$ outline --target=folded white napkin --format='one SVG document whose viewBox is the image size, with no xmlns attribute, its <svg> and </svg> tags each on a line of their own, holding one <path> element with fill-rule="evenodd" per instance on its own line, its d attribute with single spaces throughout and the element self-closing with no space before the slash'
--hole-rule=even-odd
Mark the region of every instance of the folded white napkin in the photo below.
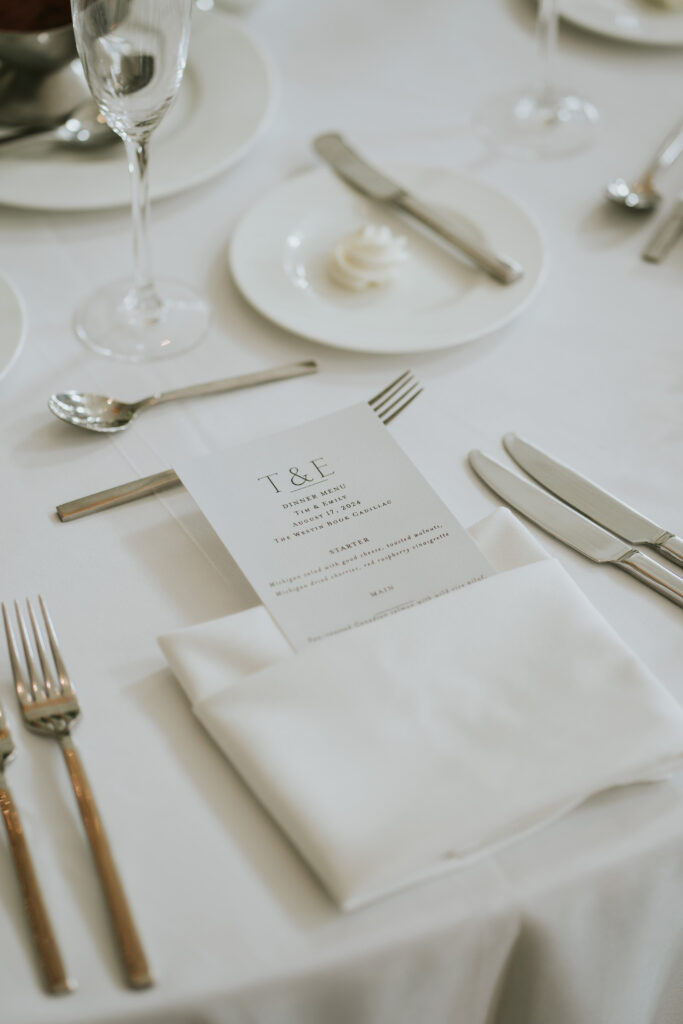
<svg viewBox="0 0 683 1024">
<path fill-rule="evenodd" d="M 159 638 L 162 651 L 191 701 L 195 713 L 340 906 L 348 910 L 404 886 L 459 866 L 544 824 L 607 787 L 663 778 L 683 762 L 683 711 L 609 627 L 557 562 L 547 557 L 520 523 L 503 509 L 470 530 L 498 573 L 486 580 L 379 621 L 323 640 L 294 655 L 263 606 Z"/>
</svg>

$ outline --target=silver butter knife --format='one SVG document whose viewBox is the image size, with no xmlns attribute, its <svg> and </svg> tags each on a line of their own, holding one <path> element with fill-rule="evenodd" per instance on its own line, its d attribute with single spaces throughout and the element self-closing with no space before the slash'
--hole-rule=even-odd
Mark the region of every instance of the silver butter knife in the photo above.
<svg viewBox="0 0 683 1024">
<path fill-rule="evenodd" d="M 374 200 L 387 203 L 396 210 L 407 213 L 457 249 L 499 282 L 509 284 L 518 280 L 523 274 L 523 269 L 519 263 L 493 251 L 490 247 L 465 236 L 451 223 L 445 224 L 443 217 L 436 209 L 414 196 L 368 163 L 346 143 L 342 136 L 336 133 L 327 133 L 315 138 L 313 144 L 315 150 L 347 184 Z"/>
<path fill-rule="evenodd" d="M 662 555 L 679 565 L 683 565 L 683 539 L 657 525 L 620 500 L 541 450 L 511 432 L 503 437 L 503 444 L 514 461 L 532 477 L 560 498 L 602 526 L 634 545 L 645 544 L 652 546 Z"/>
<path fill-rule="evenodd" d="M 547 532 L 594 562 L 613 564 L 627 572 L 679 606 L 683 608 L 683 578 L 667 569 L 648 555 L 636 549 L 537 486 L 507 469 L 477 449 L 469 453 L 469 462 L 475 472 L 489 487 L 509 504 Z"/>
<path fill-rule="evenodd" d="M 653 234 L 641 255 L 645 261 L 658 263 L 666 257 L 683 232 L 683 195 L 678 198 L 674 207 L 665 217 Z"/>
</svg>

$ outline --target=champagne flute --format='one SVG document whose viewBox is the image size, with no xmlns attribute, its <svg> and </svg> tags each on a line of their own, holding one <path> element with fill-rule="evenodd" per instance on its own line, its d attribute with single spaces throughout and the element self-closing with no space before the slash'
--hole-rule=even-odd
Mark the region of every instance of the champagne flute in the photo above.
<svg viewBox="0 0 683 1024">
<path fill-rule="evenodd" d="M 559 12 L 557 0 L 539 0 L 536 27 L 538 52 L 539 80 L 536 85 L 517 92 L 493 98 L 482 109 L 475 122 L 480 133 L 512 155 L 535 158 L 561 157 L 584 149 L 593 142 L 599 115 L 593 104 L 581 98 L 572 91 L 560 88 L 555 82 L 555 73 Z"/>
<path fill-rule="evenodd" d="M 149 200 L 148 173 L 150 136 L 175 99 L 186 63 L 193 0 L 71 0 L 76 44 L 90 91 L 107 123 L 124 140 L 132 189 L 134 277 L 101 286 L 78 307 L 74 319 L 75 333 L 88 348 L 115 358 L 132 361 L 160 358 L 193 348 L 202 338 L 208 325 L 209 310 L 205 301 L 183 283 L 153 278 L 149 237 Z"/>
</svg>

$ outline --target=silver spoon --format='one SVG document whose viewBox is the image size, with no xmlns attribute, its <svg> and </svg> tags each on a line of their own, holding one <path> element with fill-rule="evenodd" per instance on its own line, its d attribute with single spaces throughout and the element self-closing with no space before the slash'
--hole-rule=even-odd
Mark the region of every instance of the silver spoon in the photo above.
<svg viewBox="0 0 683 1024">
<path fill-rule="evenodd" d="M 618 178 L 609 183 L 606 190 L 607 197 L 613 202 L 628 209 L 643 212 L 648 212 L 654 209 L 662 198 L 655 186 L 655 179 L 658 174 L 669 168 L 683 151 L 683 122 L 680 122 L 667 136 L 661 144 L 648 167 L 635 182 L 630 183 L 622 178 Z"/>
<path fill-rule="evenodd" d="M 37 138 L 76 148 L 94 148 L 108 145 L 118 140 L 118 136 L 111 130 L 92 99 L 87 99 L 55 123 L 45 124 L 25 125 L 15 128 L 0 136 L 0 147 L 5 148 L 16 142 L 31 138 Z"/>
<path fill-rule="evenodd" d="M 308 360 L 276 368 L 205 383 L 197 384 L 153 395 L 132 403 L 127 403 L 105 396 L 75 391 L 53 394 L 48 401 L 48 409 L 60 419 L 75 426 L 100 433 L 113 433 L 125 429 L 140 411 L 153 406 L 178 399 L 225 392 L 276 381 L 316 373 L 318 368 L 315 361 Z"/>
</svg>

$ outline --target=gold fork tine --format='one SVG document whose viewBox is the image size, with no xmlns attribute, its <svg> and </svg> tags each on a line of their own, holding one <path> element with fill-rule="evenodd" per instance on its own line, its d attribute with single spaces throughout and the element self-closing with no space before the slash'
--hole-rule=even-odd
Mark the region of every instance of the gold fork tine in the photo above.
<svg viewBox="0 0 683 1024">
<path fill-rule="evenodd" d="M 56 690 L 51 668 L 44 645 L 41 634 L 36 621 L 30 599 L 26 602 L 35 642 L 35 644 L 42 670 L 44 683 L 45 692 L 48 698 L 56 695 Z"/>
<path fill-rule="evenodd" d="M 32 650 L 22 615 L 17 601 L 14 602 L 16 616 L 27 669 L 30 694 L 34 701 L 40 699 L 43 694 L 41 683 L 33 656 Z"/>
<path fill-rule="evenodd" d="M 2 604 L 2 611 L 7 642 L 10 661 L 16 692 L 19 700 L 22 707 L 29 702 L 29 698 L 24 677 L 19 659 L 18 653 L 8 615 L 4 602 Z"/>
<path fill-rule="evenodd" d="M 72 685 L 64 662 L 61 653 L 55 629 L 43 598 L 39 595 L 39 601 L 57 673 L 61 691 L 65 694 L 75 695 L 75 691 Z M 33 627 L 36 629 L 36 635 L 39 635 L 37 627 Z"/>
</svg>

